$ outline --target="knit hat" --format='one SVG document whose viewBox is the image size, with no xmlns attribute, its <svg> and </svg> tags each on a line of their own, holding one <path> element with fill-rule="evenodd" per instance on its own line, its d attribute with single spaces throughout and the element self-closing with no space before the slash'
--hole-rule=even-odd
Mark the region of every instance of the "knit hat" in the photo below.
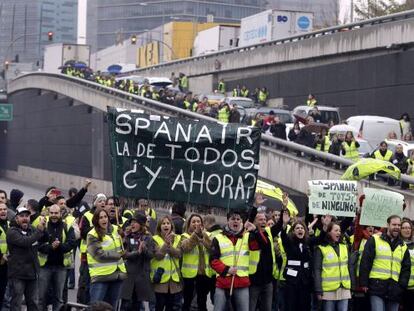
<svg viewBox="0 0 414 311">
<path fill-rule="evenodd" d="M 97 206 L 96 205 L 99 201 L 104 200 L 106 201 L 107 198 L 105 194 L 101 193 L 99 193 L 95 195 L 93 199 L 93 206 Z"/>
<path fill-rule="evenodd" d="M 10 201 L 11 205 L 13 208 L 17 208 L 21 200 L 24 195 L 24 194 L 21 190 L 17 189 L 12 189 L 10 193 Z"/>
</svg>

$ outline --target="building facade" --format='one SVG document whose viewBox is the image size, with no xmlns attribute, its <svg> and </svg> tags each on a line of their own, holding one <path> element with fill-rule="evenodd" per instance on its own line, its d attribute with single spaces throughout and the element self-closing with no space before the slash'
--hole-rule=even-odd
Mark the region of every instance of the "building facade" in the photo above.
<svg viewBox="0 0 414 311">
<path fill-rule="evenodd" d="M 272 9 L 288 10 L 297 11 L 314 12 L 314 18 L 313 27 L 316 29 L 324 28 L 337 25 L 339 17 L 340 11 L 340 7 L 339 0 L 273 0 L 268 0 L 267 8 Z"/>
<path fill-rule="evenodd" d="M 6 60 L 11 62 L 16 60 L 20 62 L 34 63 L 41 66 L 42 61 L 43 47 L 51 42 L 48 39 L 48 32 L 53 32 L 53 42 L 76 43 L 77 29 L 77 0 L 0 0 L 0 57 L 2 57 L 2 62 Z"/>
<path fill-rule="evenodd" d="M 97 49 L 99 50 L 125 40 L 134 34 L 142 33 L 173 21 L 186 21 L 198 23 L 214 22 L 219 23 L 239 23 L 241 18 L 254 14 L 265 9 L 267 1 L 263 0 L 207 0 L 203 1 L 189 0 L 148 0 L 144 1 L 128 0 L 113 1 L 111 0 L 88 0 L 87 39 L 87 44 L 91 45 L 93 50 Z"/>
</svg>

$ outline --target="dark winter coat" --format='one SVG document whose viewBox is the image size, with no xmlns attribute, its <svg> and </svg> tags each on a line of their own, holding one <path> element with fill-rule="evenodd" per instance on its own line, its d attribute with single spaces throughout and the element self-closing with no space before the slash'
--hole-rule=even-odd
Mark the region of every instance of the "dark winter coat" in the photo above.
<svg viewBox="0 0 414 311">
<path fill-rule="evenodd" d="M 360 267 L 360 287 L 368 287 L 370 295 L 374 295 L 397 302 L 401 300 L 402 295 L 408 284 L 410 276 L 410 271 L 411 265 L 409 251 L 407 250 L 404 255 L 401 265 L 401 270 L 398 283 L 391 279 L 383 280 L 368 278 L 375 258 L 376 251 L 375 240 L 373 236 L 366 242 L 362 257 Z M 399 238 L 392 241 L 384 232 L 381 237 L 383 240 L 390 244 L 392 252 L 397 247 L 405 243 Z"/>
<path fill-rule="evenodd" d="M 154 257 L 155 245 L 153 240 L 150 234 L 139 235 L 139 237 L 131 233 L 125 237 L 124 244 L 127 254 L 125 258 L 126 259 L 127 279 L 123 282 L 122 289 L 122 299 L 131 300 L 133 296 L 134 287 L 137 301 L 155 301 L 155 297 L 150 278 L 150 260 Z M 139 246 L 143 240 L 146 246 L 142 253 L 138 253 Z"/>
<path fill-rule="evenodd" d="M 9 252 L 8 263 L 8 277 L 11 278 L 26 280 L 33 280 L 37 279 L 39 270 L 38 251 L 38 245 L 46 236 L 43 232 L 31 227 L 24 231 L 20 227 L 14 226 L 9 228 L 6 238 Z"/>
</svg>

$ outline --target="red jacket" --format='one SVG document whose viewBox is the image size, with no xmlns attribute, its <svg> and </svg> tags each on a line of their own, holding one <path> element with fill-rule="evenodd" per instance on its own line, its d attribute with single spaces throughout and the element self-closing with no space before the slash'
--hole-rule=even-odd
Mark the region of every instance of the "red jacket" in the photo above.
<svg viewBox="0 0 414 311">
<path fill-rule="evenodd" d="M 230 289 L 232 280 L 232 276 L 227 274 L 230 267 L 224 264 L 220 259 L 221 256 L 219 244 L 215 237 L 212 242 L 211 254 L 210 259 L 210 264 L 213 269 L 218 273 L 216 280 L 216 287 L 224 289 Z M 236 275 L 234 279 L 233 288 L 244 288 L 250 286 L 250 282 L 249 277 L 240 277 Z M 233 245 L 236 245 L 238 239 L 242 238 L 244 231 L 241 231 L 239 234 L 235 235 L 224 228 L 223 234 L 229 238 Z M 259 246 L 256 240 L 252 238 L 250 234 L 249 239 L 249 250 L 259 250 Z"/>
</svg>

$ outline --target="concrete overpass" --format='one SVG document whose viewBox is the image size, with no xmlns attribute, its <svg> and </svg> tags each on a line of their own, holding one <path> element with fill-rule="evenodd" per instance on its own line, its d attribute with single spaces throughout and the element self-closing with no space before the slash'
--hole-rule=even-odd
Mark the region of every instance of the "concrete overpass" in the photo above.
<svg viewBox="0 0 414 311">
<path fill-rule="evenodd" d="M 109 149 L 104 116 L 107 106 L 140 109 L 152 114 L 164 114 L 188 118 L 206 118 L 216 123 L 216 120 L 174 107 L 126 93 L 115 89 L 105 87 L 89 81 L 57 74 L 33 73 L 22 76 L 11 82 L 8 89 L 10 103 L 15 105 L 15 120 L 4 127 L 0 142 L 3 147 L 0 153 L 2 160 L 0 164 L 3 173 L 6 177 L 43 184 L 54 184 L 65 189 L 81 184 L 84 177 L 93 177 L 97 189 L 111 194 Z M 312 162 L 305 158 L 298 158 L 292 151 L 298 150 L 345 164 L 350 164 L 347 160 L 290 142 L 263 135 L 262 140 L 287 146 L 291 152 L 287 152 L 266 146 L 261 147 L 259 177 L 278 184 L 287 189 L 305 194 L 307 193 L 307 181 L 313 179 L 338 179 L 343 172 L 325 166 L 320 162 Z M 34 143 L 42 144 L 51 150 L 59 150 L 62 140 L 66 140 L 68 136 L 75 136 L 79 129 L 79 137 L 63 152 L 68 158 L 54 169 L 49 169 L 50 161 L 35 161 L 34 153 L 25 158 L 19 154 L 20 142 L 15 140 L 33 136 Z M 27 125 L 31 122 L 37 122 L 41 125 L 47 124 L 55 109 L 60 109 L 57 114 L 63 123 L 76 123 L 75 120 L 65 120 L 64 115 L 74 113 L 71 119 L 87 117 L 84 122 L 91 122 L 91 128 L 78 129 L 79 125 L 59 134 L 58 130 L 62 124 L 57 124 L 36 137 L 32 134 L 38 130 Z M 400 192 L 405 195 L 408 206 L 407 214 L 414 218 L 414 191 L 402 191 L 396 187 L 389 187 L 381 183 L 371 182 L 368 186 Z M 73 174 L 74 169 L 72 159 L 76 157 L 78 150 L 85 154 L 82 158 L 89 170 Z M 49 115 L 34 106 L 37 95 L 39 103 L 47 102 Z M 50 140 L 45 139 L 43 135 L 49 135 L 50 130 L 55 131 Z M 414 179 L 404 175 L 404 180 L 414 183 Z M 363 180 L 360 184 L 361 189 L 369 184 Z M 88 136 L 93 139 L 84 143 L 80 142 Z M 80 109 L 85 105 L 89 114 Z M 40 157 L 47 157 L 48 153 L 44 153 Z M 82 145 L 82 149 L 77 149 L 78 145 Z M 59 135 L 59 140 L 53 137 Z M 28 138 L 27 143 L 33 143 Z M 34 109 L 32 113 L 26 111 Z"/>
<path fill-rule="evenodd" d="M 229 81 L 264 75 L 269 73 L 287 71 L 336 63 L 395 53 L 400 49 L 410 47 L 414 40 L 414 10 L 355 23 L 328 28 L 296 36 L 240 48 L 231 49 L 211 54 L 183 59 L 137 70 L 130 73 L 146 76 L 170 76 L 171 72 L 184 72 L 190 77 L 190 87 L 193 92 L 200 93 L 212 90 L 218 80 L 222 78 Z"/>
</svg>

